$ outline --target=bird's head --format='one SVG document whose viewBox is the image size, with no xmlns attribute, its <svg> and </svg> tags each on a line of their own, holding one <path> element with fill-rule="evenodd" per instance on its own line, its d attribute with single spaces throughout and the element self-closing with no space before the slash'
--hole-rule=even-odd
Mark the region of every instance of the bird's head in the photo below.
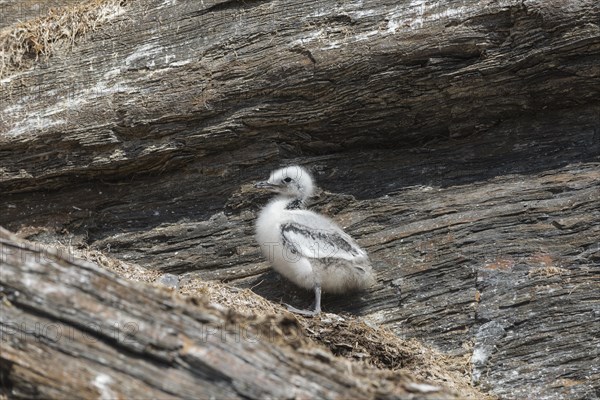
<svg viewBox="0 0 600 400">
<path fill-rule="evenodd" d="M 288 196 L 298 198 L 303 200 L 311 196 L 314 189 L 312 177 L 308 171 L 302 167 L 298 166 L 289 166 L 273 171 L 268 180 L 256 183 L 254 187 L 265 189 Z"/>
</svg>

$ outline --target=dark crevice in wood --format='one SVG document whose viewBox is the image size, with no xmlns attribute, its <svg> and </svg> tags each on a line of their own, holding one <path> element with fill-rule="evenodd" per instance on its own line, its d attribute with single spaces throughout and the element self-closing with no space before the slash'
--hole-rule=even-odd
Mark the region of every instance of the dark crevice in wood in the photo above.
<svg viewBox="0 0 600 400">
<path fill-rule="evenodd" d="M 206 14 L 219 12 L 223 11 L 238 10 L 245 10 L 253 8 L 269 2 L 271 0 L 227 0 L 223 1 L 219 1 L 198 13 L 194 13 L 191 15 L 197 16 L 195 15 L 201 16 Z"/>
</svg>

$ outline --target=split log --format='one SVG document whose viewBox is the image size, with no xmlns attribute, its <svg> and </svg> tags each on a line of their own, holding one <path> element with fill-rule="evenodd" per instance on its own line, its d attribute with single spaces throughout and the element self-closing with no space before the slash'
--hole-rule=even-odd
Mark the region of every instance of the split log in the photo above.
<svg viewBox="0 0 600 400">
<path fill-rule="evenodd" d="M 183 282 L 196 276 L 227 281 L 253 290 L 275 302 L 307 299 L 269 271 L 252 239 L 255 211 L 267 200 L 250 189 L 250 182 L 262 178 L 276 165 L 295 162 L 310 166 L 323 188 L 311 206 L 334 217 L 368 249 L 378 271 L 379 285 L 362 299 L 324 298 L 326 311 L 355 313 L 392 328 L 398 336 L 420 338 L 452 354 L 472 354 L 473 380 L 503 398 L 542 397 L 553 399 L 590 399 L 599 392 L 597 333 L 600 329 L 599 281 L 600 103 L 600 12 L 596 1 L 519 1 L 443 3 L 365 1 L 358 3 L 247 1 L 202 2 L 114 1 L 96 1 L 106 12 L 84 14 L 95 30 L 43 43 L 37 54 L 32 42 L 4 44 L 32 52 L 3 66 L 0 119 L 0 224 L 40 242 L 94 248 L 154 270 L 179 274 Z M 52 32 L 36 29 L 46 19 L 21 28 L 29 32 Z"/>
<path fill-rule="evenodd" d="M 200 299 L 183 299 L 164 289 L 150 287 L 122 279 L 89 262 L 61 257 L 58 252 L 22 240 L 0 229 L 0 259 L 1 263 L 0 292 L 2 298 L 0 376 L 3 392 L 11 398 L 96 398 L 105 399 L 128 398 L 346 398 L 456 398 L 455 394 L 441 387 L 414 382 L 406 373 L 390 374 L 336 357 L 308 341 L 291 315 L 253 320 L 229 313 Z"/>
</svg>

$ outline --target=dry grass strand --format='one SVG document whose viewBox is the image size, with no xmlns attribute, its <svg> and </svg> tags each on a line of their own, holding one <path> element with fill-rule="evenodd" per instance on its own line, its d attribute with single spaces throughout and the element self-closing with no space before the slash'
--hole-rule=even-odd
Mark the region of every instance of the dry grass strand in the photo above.
<svg viewBox="0 0 600 400">
<path fill-rule="evenodd" d="M 0 79 L 17 71 L 29 68 L 41 58 L 47 60 L 57 49 L 66 45 L 72 50 L 78 38 L 85 37 L 88 33 L 97 29 L 102 25 L 123 13 L 127 0 L 90 0 L 77 4 L 59 8 L 51 8 L 47 15 L 24 21 L 3 29 L 0 33 Z"/>
</svg>

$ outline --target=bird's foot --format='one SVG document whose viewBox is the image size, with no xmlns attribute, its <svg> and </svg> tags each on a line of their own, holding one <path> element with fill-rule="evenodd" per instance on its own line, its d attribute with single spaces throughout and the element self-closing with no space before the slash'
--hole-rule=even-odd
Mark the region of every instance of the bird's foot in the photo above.
<svg viewBox="0 0 600 400">
<path fill-rule="evenodd" d="M 306 310 L 299 309 L 292 306 L 284 303 L 284 304 L 288 310 L 294 313 L 309 317 L 313 317 L 319 315 L 321 311 L 320 309 Z"/>
</svg>

